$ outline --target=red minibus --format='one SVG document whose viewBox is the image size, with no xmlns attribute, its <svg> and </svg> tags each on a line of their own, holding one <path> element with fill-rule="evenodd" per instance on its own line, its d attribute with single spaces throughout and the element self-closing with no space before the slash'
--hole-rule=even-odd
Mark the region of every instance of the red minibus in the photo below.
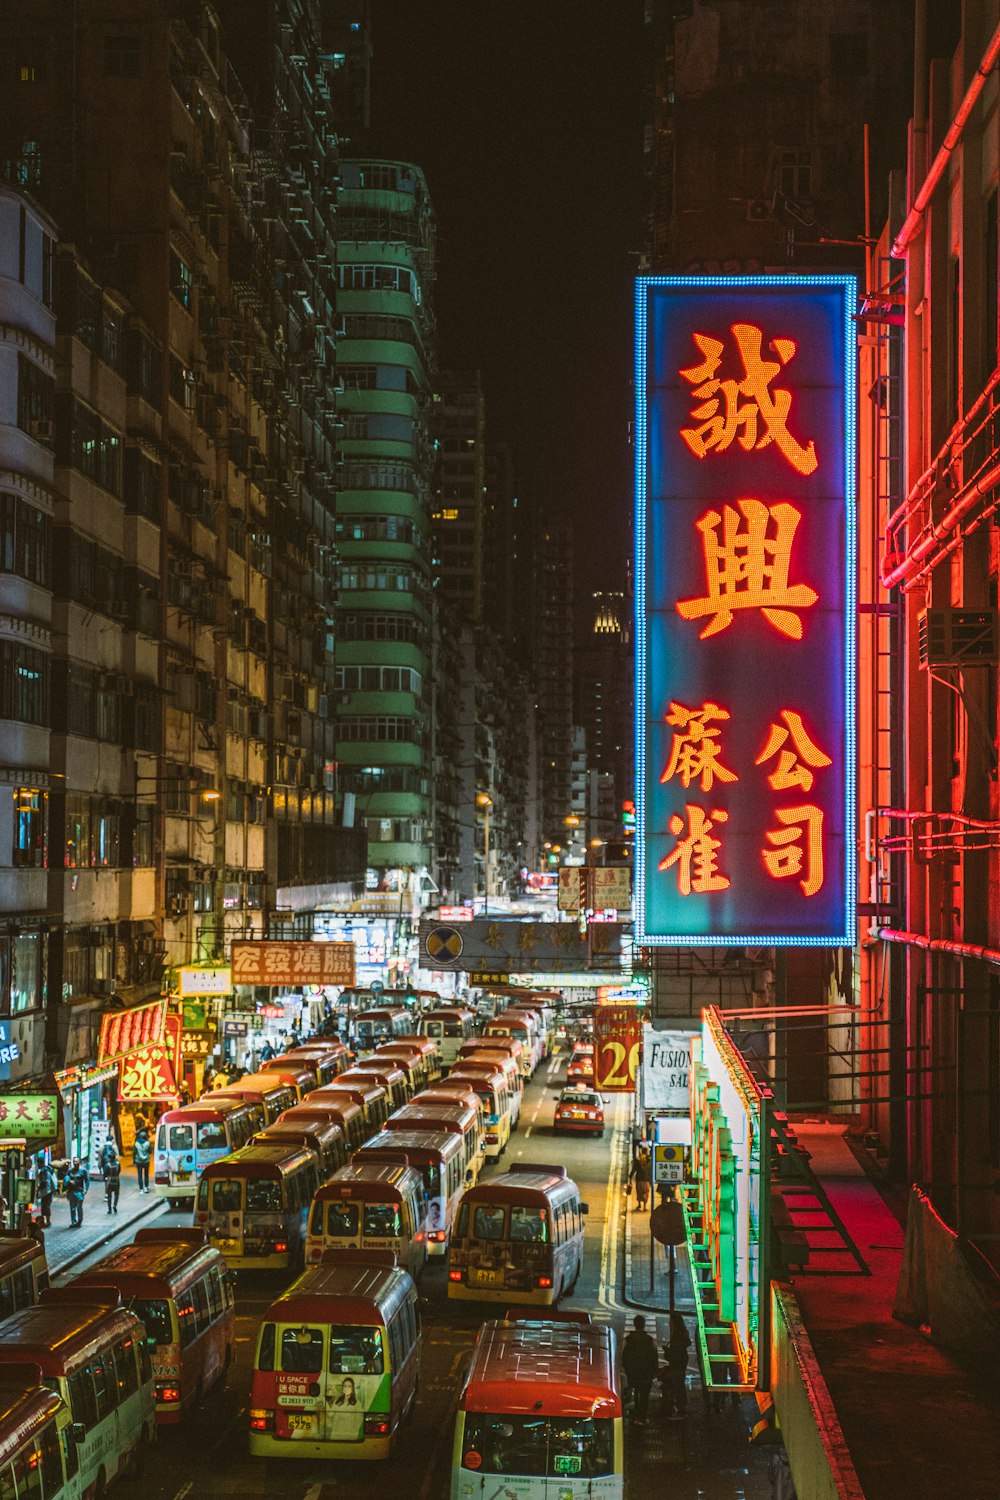
<svg viewBox="0 0 1000 1500">
<path fill-rule="evenodd" d="M 147 1333 L 136 1315 L 118 1305 L 117 1293 L 111 1288 L 48 1288 L 38 1306 L 14 1314 L 5 1322 L 0 1347 L 0 1366 L 30 1363 L 40 1367 L 42 1382 L 59 1395 L 82 1430 L 75 1446 L 78 1473 L 73 1495 L 103 1494 L 111 1482 L 121 1475 L 138 1473 L 156 1434 L 155 1392 Z"/>
<path fill-rule="evenodd" d="M 617 1374 L 615 1337 L 611 1328 L 574 1321 L 520 1318 L 485 1323 L 480 1330 L 459 1402 L 453 1447 L 452 1496 L 513 1495 L 531 1500 L 557 1495 L 564 1500 L 620 1500 L 624 1493 L 623 1409 Z"/>
<path fill-rule="evenodd" d="M 512 1128 L 511 1098 L 509 1085 L 503 1071 L 488 1065 L 468 1066 L 462 1061 L 448 1076 L 447 1083 L 471 1090 L 479 1097 L 484 1113 L 484 1139 L 486 1160 L 498 1160 L 505 1150 Z"/>
<path fill-rule="evenodd" d="M 232 1277 L 219 1251 L 209 1245 L 207 1235 L 201 1228 L 140 1228 L 133 1242 L 97 1262 L 69 1284 L 82 1290 L 111 1286 L 117 1289 L 124 1304 L 141 1319 L 151 1343 L 157 1422 L 161 1425 L 176 1424 L 212 1385 L 224 1378 L 235 1356 L 235 1320 Z"/>
<path fill-rule="evenodd" d="M 301 1044 L 289 1049 L 285 1056 L 291 1059 L 302 1057 L 308 1058 L 310 1067 L 315 1065 L 320 1086 L 329 1082 L 352 1065 L 353 1056 L 346 1044 L 338 1041 L 315 1041 Z"/>
<path fill-rule="evenodd" d="M 319 1159 L 321 1180 L 325 1180 L 346 1163 L 347 1157 L 344 1134 L 339 1124 L 332 1119 L 324 1120 L 317 1117 L 307 1122 L 288 1117 L 295 1111 L 286 1111 L 272 1124 L 252 1138 L 253 1143 L 267 1144 L 273 1142 L 284 1142 L 304 1145 L 314 1152 Z"/>
<path fill-rule="evenodd" d="M 222 1253 L 230 1266 L 257 1269 L 278 1269 L 301 1265 L 309 1205 L 320 1181 L 319 1162 L 314 1152 L 295 1142 L 282 1141 L 268 1144 L 250 1144 L 204 1169 L 196 1198 L 196 1222 L 207 1228 L 210 1240 Z"/>
<path fill-rule="evenodd" d="M 251 1385 L 249 1421 L 251 1456 L 300 1459 L 384 1459 L 392 1452 L 399 1430 L 415 1404 L 419 1373 L 420 1331 L 418 1300 L 412 1277 L 393 1265 L 394 1257 L 388 1252 L 331 1251 L 321 1264 L 306 1271 L 266 1313 L 260 1332 Z"/>
<path fill-rule="evenodd" d="M 579 1190 L 561 1165 L 522 1163 L 510 1171 L 465 1191 L 452 1235 L 448 1276 L 448 1295 L 452 1298 L 491 1301 L 505 1299 L 529 1305 L 555 1305 L 561 1296 L 574 1291 L 583 1263 L 585 1203 L 581 1201 Z"/>
<path fill-rule="evenodd" d="M 320 1082 L 317 1069 L 309 1059 L 303 1057 L 291 1058 L 284 1056 L 271 1059 L 261 1065 L 260 1072 L 292 1087 L 299 1101 L 307 1093 L 319 1086 Z"/>
<path fill-rule="evenodd" d="M 294 1087 L 284 1083 L 272 1075 L 259 1072 L 255 1074 L 249 1074 L 212 1093 L 211 1100 L 228 1097 L 262 1104 L 265 1114 L 265 1124 L 273 1123 L 281 1112 L 298 1102 L 299 1097 Z"/>
<path fill-rule="evenodd" d="M 385 1062 L 403 1071 L 407 1079 L 411 1096 L 429 1085 L 428 1068 L 424 1056 L 419 1050 L 404 1043 L 388 1043 L 379 1047 L 366 1062 L 372 1064 Z"/>
<path fill-rule="evenodd" d="M 387 1090 L 370 1075 L 359 1076 L 348 1070 L 333 1082 L 311 1093 L 303 1102 L 310 1103 L 349 1098 L 362 1109 L 368 1134 L 373 1134 L 383 1126 L 390 1112 L 390 1102 Z"/>
<path fill-rule="evenodd" d="M 508 1052 L 493 1048 L 482 1048 L 462 1054 L 456 1061 L 455 1070 L 463 1074 L 473 1073 L 483 1070 L 499 1069 L 505 1077 L 510 1106 L 510 1127 L 512 1132 L 518 1124 L 523 1096 L 523 1081 L 515 1058 Z"/>
<path fill-rule="evenodd" d="M 425 1218 L 428 1252 L 430 1256 L 446 1255 L 451 1230 L 460 1204 L 465 1182 L 463 1137 L 452 1131 L 435 1132 L 421 1129 L 416 1131 L 381 1131 L 352 1158 L 358 1165 L 370 1161 L 393 1162 L 408 1166 L 420 1173 L 427 1198 Z"/>
<path fill-rule="evenodd" d="M 506 1054 L 514 1060 L 523 1084 L 529 1064 L 524 1059 L 530 1059 L 530 1054 L 521 1040 L 509 1035 L 491 1035 L 485 1034 L 466 1044 L 460 1048 L 458 1056 L 463 1057 L 474 1053 L 478 1054 L 484 1051 Z"/>
<path fill-rule="evenodd" d="M 264 1105 L 235 1096 L 221 1097 L 221 1090 L 198 1101 L 164 1113 L 157 1122 L 153 1163 L 153 1190 L 155 1195 L 167 1198 L 172 1208 L 183 1207 L 186 1200 L 194 1201 L 200 1171 L 210 1162 L 244 1145 L 255 1131 L 265 1126 Z"/>
<path fill-rule="evenodd" d="M 21 1235 L 13 1230 L 0 1230 L 0 1320 L 23 1308 L 34 1305 L 49 1282 L 45 1251 L 41 1240 Z"/>
<path fill-rule="evenodd" d="M 363 1110 L 348 1095 L 321 1100 L 315 1093 L 301 1104 L 283 1112 L 276 1123 L 291 1122 L 300 1123 L 308 1127 L 311 1122 L 322 1123 L 329 1121 L 339 1126 L 345 1141 L 345 1148 L 348 1155 L 360 1148 L 367 1138 Z"/>
<path fill-rule="evenodd" d="M 432 1083 L 441 1076 L 442 1068 L 440 1050 L 435 1041 L 428 1037 L 412 1032 L 397 1038 L 393 1042 L 386 1045 L 390 1047 L 396 1046 L 417 1047 L 425 1058 L 428 1076 L 428 1083 Z"/>
<path fill-rule="evenodd" d="M 387 1122 L 387 1129 L 394 1130 L 426 1129 L 431 1130 L 449 1130 L 462 1136 L 466 1183 L 476 1182 L 483 1159 L 483 1145 L 479 1129 L 478 1112 L 457 1100 L 453 1103 L 430 1103 L 424 1108 L 415 1100 L 393 1114 Z"/>
<path fill-rule="evenodd" d="M 381 1042 L 390 1040 L 409 1031 L 412 1023 L 409 1010 L 405 1007 L 386 1006 L 373 1008 L 359 1012 L 352 1020 L 352 1034 L 357 1051 L 370 1052 Z"/>
<path fill-rule="evenodd" d="M 56 1393 L 42 1386 L 42 1372 L 38 1364 L 7 1364 L 0 1380 L 0 1496 L 7 1500 L 23 1494 L 31 1500 L 44 1494 L 45 1500 L 77 1500 L 81 1492 L 77 1481 L 78 1461 L 69 1410 Z"/>
<path fill-rule="evenodd" d="M 312 1205 L 306 1244 L 306 1264 L 319 1262 L 326 1250 L 387 1250 L 393 1252 L 399 1265 L 417 1280 L 428 1259 L 425 1226 L 426 1197 L 420 1172 L 408 1165 L 363 1159 L 363 1155 L 340 1170 L 316 1192 Z"/>
<path fill-rule="evenodd" d="M 379 1060 L 374 1055 L 357 1062 L 338 1079 L 336 1083 L 365 1082 L 375 1082 L 385 1090 L 391 1110 L 408 1102 L 412 1095 L 411 1086 L 405 1072 L 398 1066 L 386 1060 Z"/>
</svg>

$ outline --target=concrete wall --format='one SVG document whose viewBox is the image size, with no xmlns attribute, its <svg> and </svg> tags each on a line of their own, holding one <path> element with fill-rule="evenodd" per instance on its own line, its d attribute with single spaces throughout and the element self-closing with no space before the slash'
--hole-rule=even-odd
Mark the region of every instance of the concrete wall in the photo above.
<svg viewBox="0 0 1000 1500">
<path fill-rule="evenodd" d="M 771 1284 L 771 1366 L 770 1389 L 793 1478 L 797 1500 L 864 1500 L 864 1495 L 795 1298 L 789 1286 Z"/>
</svg>

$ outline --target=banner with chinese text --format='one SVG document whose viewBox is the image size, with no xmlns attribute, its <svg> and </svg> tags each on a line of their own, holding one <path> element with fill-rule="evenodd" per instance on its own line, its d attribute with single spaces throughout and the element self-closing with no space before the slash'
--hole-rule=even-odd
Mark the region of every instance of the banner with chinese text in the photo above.
<svg viewBox="0 0 1000 1500">
<path fill-rule="evenodd" d="M 175 1102 L 179 1097 L 178 1079 L 181 1073 L 181 1017 L 168 1014 L 165 1025 L 164 1040 L 128 1054 L 119 1064 L 119 1078 L 118 1099 L 123 1102 Z"/>
<path fill-rule="evenodd" d="M 636 887 L 638 944 L 844 944 L 854 941 L 854 802 L 855 450 L 854 312 L 857 286 L 851 276 L 643 277 L 637 282 L 637 836 Z"/>
<path fill-rule="evenodd" d="M 232 979 L 234 984 L 244 985 L 279 986 L 326 985 L 355 986 L 355 948 L 353 943 L 336 942 L 282 941 L 233 941 L 231 952 Z"/>
<path fill-rule="evenodd" d="M 101 1018 L 98 1058 L 99 1066 L 119 1061 L 129 1053 L 153 1044 L 163 1044 L 167 1004 L 166 999 L 126 1010 L 107 1012 Z"/>
<path fill-rule="evenodd" d="M 642 1038 L 642 1013 L 637 1006 L 629 1004 L 606 1004 L 596 1006 L 593 1015 L 594 1039 L 594 1087 L 601 1092 L 635 1092 Z"/>
</svg>

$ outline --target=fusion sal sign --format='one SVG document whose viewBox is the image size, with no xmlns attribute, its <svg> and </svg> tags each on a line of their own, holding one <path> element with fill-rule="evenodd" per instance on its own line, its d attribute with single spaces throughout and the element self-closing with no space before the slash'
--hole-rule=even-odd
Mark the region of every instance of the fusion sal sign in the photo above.
<svg viewBox="0 0 1000 1500">
<path fill-rule="evenodd" d="M 636 884 L 638 944 L 839 944 L 853 941 L 854 901 L 855 390 L 851 315 L 857 302 L 853 277 L 834 276 L 642 277 L 637 282 L 636 338 L 637 822 Z"/>
</svg>

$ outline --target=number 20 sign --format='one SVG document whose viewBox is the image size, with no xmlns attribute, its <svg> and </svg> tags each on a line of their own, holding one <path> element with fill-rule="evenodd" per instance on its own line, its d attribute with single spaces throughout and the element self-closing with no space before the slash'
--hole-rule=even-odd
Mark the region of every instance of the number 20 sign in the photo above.
<svg viewBox="0 0 1000 1500">
<path fill-rule="evenodd" d="M 594 1010 L 595 1088 L 602 1092 L 634 1092 L 641 1048 L 642 1030 L 641 1012 L 636 1006 L 625 1004 L 598 1005 Z"/>
</svg>

